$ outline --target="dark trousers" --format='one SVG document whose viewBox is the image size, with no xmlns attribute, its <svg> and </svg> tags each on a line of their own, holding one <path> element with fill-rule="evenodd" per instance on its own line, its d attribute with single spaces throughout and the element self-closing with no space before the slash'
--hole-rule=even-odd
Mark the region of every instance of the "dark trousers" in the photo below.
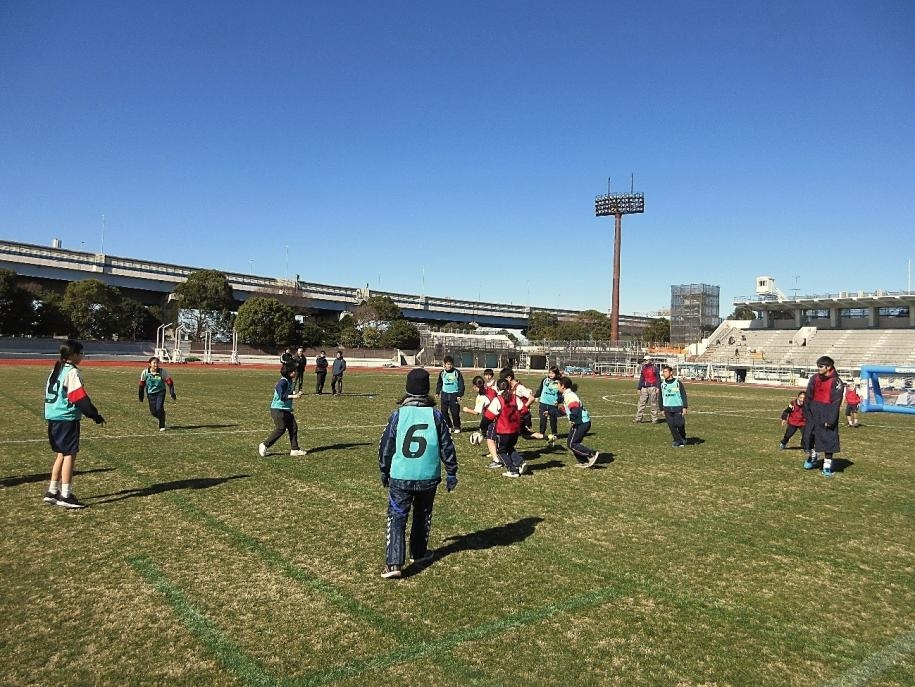
<svg viewBox="0 0 915 687">
<path fill-rule="evenodd" d="M 539 406 L 540 418 L 540 423 L 539 434 L 545 434 L 547 424 L 549 421 L 550 430 L 550 434 L 555 435 L 557 434 L 559 410 L 557 406 L 553 405 L 542 404 Z"/>
<path fill-rule="evenodd" d="M 496 434 L 496 447 L 497 453 L 504 466 L 510 471 L 517 472 L 523 460 L 521 454 L 516 450 L 516 446 L 519 436 L 518 434 Z"/>
<path fill-rule="evenodd" d="M 428 552 L 428 543 L 431 527 L 433 506 L 437 488 L 418 491 L 401 489 L 392 484 L 389 488 L 389 496 L 386 539 L 387 540 L 386 563 L 390 566 L 403 566 L 405 559 L 405 540 L 406 524 L 411 508 L 414 508 L 409 542 L 411 558 L 418 559 Z"/>
<path fill-rule="evenodd" d="M 289 411 L 271 408 L 270 413 L 275 426 L 274 430 L 267 439 L 263 442 L 266 447 L 270 447 L 288 431 L 292 450 L 299 450 L 299 446 L 297 438 L 298 427 L 294 414 Z"/>
<path fill-rule="evenodd" d="M 584 423 L 572 426 L 567 438 L 567 446 L 578 462 L 587 462 L 590 457 L 594 455 L 595 451 L 584 445 L 582 442 L 584 438 L 590 430 L 591 426 L 591 422 L 589 421 Z"/>
<path fill-rule="evenodd" d="M 332 383 L 331 385 L 332 393 L 337 394 L 337 393 L 342 394 L 343 392 L 343 374 L 336 374 L 332 376 Z"/>
<path fill-rule="evenodd" d="M 166 414 L 164 409 L 165 395 L 164 389 L 162 392 L 151 394 L 147 394 L 147 398 L 150 414 L 158 420 L 158 425 L 160 429 L 165 427 Z"/>
<path fill-rule="evenodd" d="M 807 442 L 808 438 L 807 434 L 804 430 L 804 428 L 788 424 L 785 433 L 781 442 L 783 444 L 787 444 L 788 442 L 795 433 L 799 431 L 801 432 L 801 445 L 802 449 L 807 450 Z"/>
<path fill-rule="evenodd" d="M 673 442 L 679 444 L 686 444 L 686 439 L 685 418 L 681 409 L 676 409 L 672 410 L 664 410 L 665 418 L 673 439 Z"/>
<path fill-rule="evenodd" d="M 301 391 L 303 384 L 304 368 L 297 368 L 296 378 L 294 382 L 294 391 Z"/>
<path fill-rule="evenodd" d="M 449 428 L 461 429 L 460 406 L 460 397 L 450 394 L 441 394 L 441 408 L 446 424 Z"/>
<path fill-rule="evenodd" d="M 316 371 L 316 379 L 315 394 L 322 394 L 324 387 L 327 374 L 326 370 L 322 371 Z"/>
</svg>

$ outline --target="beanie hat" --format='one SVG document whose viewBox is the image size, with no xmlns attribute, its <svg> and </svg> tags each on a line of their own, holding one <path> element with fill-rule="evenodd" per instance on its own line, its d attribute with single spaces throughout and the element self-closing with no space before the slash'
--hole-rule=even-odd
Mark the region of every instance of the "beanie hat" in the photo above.
<svg viewBox="0 0 915 687">
<path fill-rule="evenodd" d="M 429 374 L 425 369 L 417 368 L 410 371 L 407 376 L 406 385 L 406 392 L 411 395 L 428 395 L 430 390 Z"/>
</svg>

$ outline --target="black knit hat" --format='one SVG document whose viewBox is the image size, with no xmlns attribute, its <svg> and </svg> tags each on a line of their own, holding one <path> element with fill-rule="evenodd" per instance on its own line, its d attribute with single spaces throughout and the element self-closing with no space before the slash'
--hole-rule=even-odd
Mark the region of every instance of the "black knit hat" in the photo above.
<svg viewBox="0 0 915 687">
<path fill-rule="evenodd" d="M 425 370 L 421 368 L 417 368 L 410 371 L 407 376 L 406 385 L 406 393 L 417 396 L 424 395 L 429 395 L 430 387 L 429 373 Z"/>
</svg>

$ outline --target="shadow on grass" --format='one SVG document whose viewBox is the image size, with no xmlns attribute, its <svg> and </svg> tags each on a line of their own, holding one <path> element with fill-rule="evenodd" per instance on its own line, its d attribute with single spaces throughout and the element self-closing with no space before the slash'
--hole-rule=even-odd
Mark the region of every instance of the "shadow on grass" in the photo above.
<svg viewBox="0 0 915 687">
<path fill-rule="evenodd" d="M 411 565 L 404 571 L 403 576 L 408 577 L 417 573 L 449 555 L 468 550 L 482 550 L 502 546 L 508 546 L 522 541 L 534 534 L 537 524 L 544 521 L 544 517 L 530 516 L 507 524 L 481 530 L 466 534 L 449 537 L 444 540 L 446 544 L 432 552 L 432 557 L 427 563 L 419 565 L 415 564 Z"/>
<path fill-rule="evenodd" d="M 565 462 L 553 459 L 542 463 L 531 463 L 528 461 L 527 469 L 532 474 L 544 470 L 555 468 L 562 468 L 567 466 Z"/>
<path fill-rule="evenodd" d="M 833 472 L 844 472 L 848 468 L 854 465 L 853 461 L 847 459 L 841 458 L 833 458 L 832 464 L 832 468 Z"/>
<path fill-rule="evenodd" d="M 111 503 L 131 498 L 150 496 L 170 491 L 189 489 L 205 489 L 217 486 L 231 480 L 247 478 L 251 475 L 243 474 L 220 478 L 194 478 L 160 483 L 146 487 L 123 490 L 113 493 L 87 497 L 83 500 L 92 501 L 97 505 Z"/>
<path fill-rule="evenodd" d="M 689 437 L 686 441 L 686 445 L 699 445 L 705 443 L 705 439 L 698 437 Z"/>
<path fill-rule="evenodd" d="M 374 445 L 369 442 L 354 442 L 352 443 L 339 443 L 311 448 L 306 449 L 309 455 L 328 451 L 338 450 L 342 451 L 357 447 Z"/>
<path fill-rule="evenodd" d="M 237 424 L 199 424 L 195 425 L 169 425 L 168 430 L 182 430 L 205 429 L 230 428 L 240 426 Z"/>
<path fill-rule="evenodd" d="M 46 472 L 0 478 L 0 487 L 9 487 L 40 482 L 47 482 L 50 478 L 50 469 Z M 115 468 L 99 468 L 88 470 L 74 470 L 74 476 L 111 471 Z"/>
<path fill-rule="evenodd" d="M 610 452 L 600 452 L 597 460 L 591 469 L 602 469 L 615 461 L 615 455 Z"/>
</svg>

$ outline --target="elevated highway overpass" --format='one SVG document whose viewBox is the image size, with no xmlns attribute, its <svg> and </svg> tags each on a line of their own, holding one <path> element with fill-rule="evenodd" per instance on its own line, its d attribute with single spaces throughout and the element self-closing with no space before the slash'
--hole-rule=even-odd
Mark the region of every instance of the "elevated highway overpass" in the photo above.
<svg viewBox="0 0 915 687">
<path fill-rule="evenodd" d="M 370 290 L 366 288 L 339 286 L 229 272 L 224 272 L 233 291 L 233 297 L 240 303 L 254 296 L 274 297 L 301 313 L 310 310 L 338 313 L 351 311 L 370 296 L 388 296 L 397 304 L 407 319 L 432 323 L 459 322 L 475 322 L 483 326 L 514 328 L 525 328 L 532 310 L 551 313 L 562 319 L 574 318 L 580 311 L 552 308 L 547 308 Z M 176 285 L 184 281 L 190 273 L 209 268 L 188 266 L 0 240 L 0 269 L 14 270 L 18 275 L 42 282 L 67 282 L 94 279 L 123 290 L 147 305 L 166 303 Z M 649 317 L 620 315 L 621 331 L 641 331 L 652 321 Z"/>
</svg>

